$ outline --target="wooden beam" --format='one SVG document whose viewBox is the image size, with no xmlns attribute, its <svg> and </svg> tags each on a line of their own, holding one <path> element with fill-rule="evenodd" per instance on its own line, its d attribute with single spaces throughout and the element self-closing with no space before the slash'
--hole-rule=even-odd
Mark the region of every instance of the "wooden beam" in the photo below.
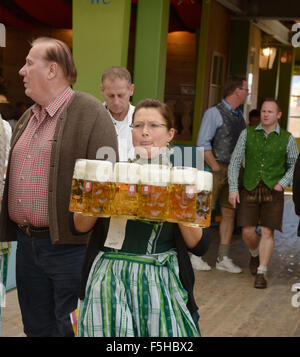
<svg viewBox="0 0 300 357">
<path fill-rule="evenodd" d="M 280 22 L 275 20 L 260 20 L 252 22 L 255 24 L 253 25 L 255 25 L 263 31 L 270 35 L 271 35 L 277 40 L 283 44 L 290 46 L 291 46 L 290 37 L 290 30 Z"/>
<path fill-rule="evenodd" d="M 246 17 L 255 18 L 262 18 L 287 20 L 300 19 L 300 11 L 299 0 L 288 0 L 290 1 L 282 0 L 275 0 L 277 1 L 271 0 L 243 0 L 239 3 L 241 3 L 241 8 Z"/>
<path fill-rule="evenodd" d="M 242 13 L 242 9 L 241 7 L 240 0 L 215 0 L 223 6 L 232 11 L 235 13 Z"/>
</svg>

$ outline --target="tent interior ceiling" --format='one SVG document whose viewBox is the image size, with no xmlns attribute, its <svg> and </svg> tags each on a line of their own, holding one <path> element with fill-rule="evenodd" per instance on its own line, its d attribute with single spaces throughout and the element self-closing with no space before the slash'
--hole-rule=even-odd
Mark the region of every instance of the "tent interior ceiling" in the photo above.
<svg viewBox="0 0 300 357">
<path fill-rule="evenodd" d="M 0 22 L 8 26 L 12 26 L 23 29 L 36 28 L 38 27 L 49 26 L 56 28 L 72 29 L 72 0 L 12 0 L 1 0 L 0 7 Z M 169 32 L 182 30 L 187 31 L 194 32 L 200 27 L 201 13 L 201 0 L 171 0 L 170 19 Z M 132 0 L 133 13 L 131 26 L 135 27 L 135 17 L 137 0 Z M 97 2 L 95 0 L 93 6 L 97 6 Z M 99 0 L 98 6 L 101 5 Z"/>
<path fill-rule="evenodd" d="M 72 29 L 72 0 L 0 0 L 0 23 L 22 29 L 33 29 L 41 27 L 51 27 L 61 29 Z M 285 0 L 217 0 L 217 1 L 230 9 L 229 3 L 233 2 L 240 5 L 241 13 L 235 14 L 235 18 L 254 19 L 264 18 L 281 20 L 286 27 L 290 28 L 292 23 L 300 17 L 300 11 L 299 0 L 289 0 L 290 6 L 286 6 Z M 202 0 L 170 0 L 171 5 L 170 10 L 169 32 L 178 31 L 184 31 L 195 32 L 200 28 Z M 137 6 L 138 0 L 131 0 L 132 4 L 131 29 L 135 29 Z M 84 0 L 91 2 L 91 6 L 102 6 L 102 0 L 94 0 L 92 5 L 92 0 Z"/>
</svg>

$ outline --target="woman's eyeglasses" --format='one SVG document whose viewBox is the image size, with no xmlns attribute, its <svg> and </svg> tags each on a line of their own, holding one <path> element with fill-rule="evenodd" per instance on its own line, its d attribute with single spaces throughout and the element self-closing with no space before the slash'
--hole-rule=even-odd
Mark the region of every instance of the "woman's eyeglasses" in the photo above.
<svg viewBox="0 0 300 357">
<path fill-rule="evenodd" d="M 136 123 L 129 126 L 134 130 L 144 130 L 145 125 L 147 125 L 148 130 L 153 131 L 157 130 L 163 127 L 167 127 L 167 125 L 166 124 L 152 123 L 147 124 L 143 123 Z"/>
</svg>

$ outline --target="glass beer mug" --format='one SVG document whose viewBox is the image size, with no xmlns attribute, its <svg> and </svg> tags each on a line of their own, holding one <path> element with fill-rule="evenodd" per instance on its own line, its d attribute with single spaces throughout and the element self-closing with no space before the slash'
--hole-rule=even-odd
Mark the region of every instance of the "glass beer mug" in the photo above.
<svg viewBox="0 0 300 357">
<path fill-rule="evenodd" d="M 83 215 L 89 215 L 99 217 L 109 217 L 111 214 L 111 207 L 114 194 L 113 170 L 113 166 L 111 162 L 107 161 L 95 160 L 87 160 L 86 167 L 86 172 L 84 184 L 84 206 Z"/>
<path fill-rule="evenodd" d="M 169 196 L 169 212 L 168 221 L 175 222 L 193 222 L 195 218 L 196 214 L 196 197 L 197 189 L 196 185 L 197 179 L 197 169 L 190 167 L 173 167 L 171 171 L 171 182 Z"/>
<path fill-rule="evenodd" d="M 83 208 L 83 201 L 84 183 L 86 160 L 84 159 L 77 159 L 75 163 L 72 182 L 71 193 L 69 208 L 70 212 L 82 212 Z"/>
<path fill-rule="evenodd" d="M 200 227 L 209 227 L 211 222 L 211 215 L 212 197 L 213 181 L 213 177 L 212 173 L 205 171 L 199 170 L 197 174 L 197 180 L 196 187 L 197 185 L 196 208 L 196 214 L 194 222 L 190 224 L 191 223 L 185 224 L 189 226 Z"/>
<path fill-rule="evenodd" d="M 170 167 L 163 165 L 152 165 L 150 164 L 141 166 L 140 173 L 140 183 L 138 187 L 139 197 L 138 214 L 138 218 L 146 220 L 155 221 L 165 221 L 168 214 L 168 196 L 170 177 Z"/>
<path fill-rule="evenodd" d="M 137 214 L 138 206 L 138 191 L 139 175 L 140 165 L 135 163 L 129 163 L 121 162 L 115 164 L 114 168 L 115 188 L 115 194 L 113 202 L 112 211 L 112 215 L 119 216 L 124 216 L 130 218 L 136 218 Z"/>
</svg>

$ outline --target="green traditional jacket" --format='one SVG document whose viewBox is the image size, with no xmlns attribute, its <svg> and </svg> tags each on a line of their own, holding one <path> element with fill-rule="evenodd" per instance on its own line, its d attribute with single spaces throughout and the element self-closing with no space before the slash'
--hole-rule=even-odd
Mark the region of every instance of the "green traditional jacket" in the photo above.
<svg viewBox="0 0 300 357">
<path fill-rule="evenodd" d="M 248 191 L 252 191 L 258 185 L 261 180 L 272 190 L 284 175 L 286 170 L 285 164 L 286 162 L 286 154 L 290 133 L 281 128 L 279 134 L 274 131 L 265 137 L 264 130 L 255 130 L 255 127 L 247 127 L 246 151 L 245 154 L 246 159 L 245 168 L 243 179 L 243 185 Z"/>
</svg>

